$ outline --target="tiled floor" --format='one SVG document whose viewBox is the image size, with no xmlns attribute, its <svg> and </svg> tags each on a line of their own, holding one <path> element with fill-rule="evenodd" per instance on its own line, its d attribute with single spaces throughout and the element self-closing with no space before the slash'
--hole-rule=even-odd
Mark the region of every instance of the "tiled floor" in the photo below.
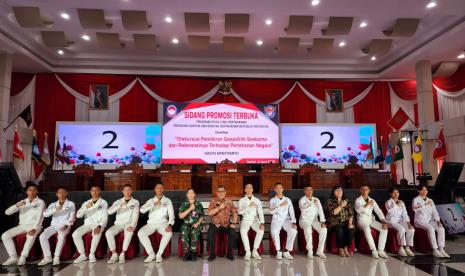
<svg viewBox="0 0 465 276">
<path fill-rule="evenodd" d="M 214 262 L 209 262 L 205 259 L 200 259 L 196 262 L 184 262 L 173 254 L 170 258 L 165 259 L 161 264 L 154 263 L 144 264 L 142 256 L 128 261 L 123 265 L 116 264 L 107 265 L 105 260 L 101 260 L 94 264 L 86 262 L 76 265 L 68 263 L 56 268 L 49 266 L 40 269 L 34 264 L 29 264 L 22 268 L 12 267 L 8 268 L 0 267 L 0 275 L 73 275 L 80 276 L 88 275 L 93 276 L 128 275 L 132 276 L 143 275 L 177 276 L 192 275 L 200 275 L 204 276 L 215 275 L 225 276 L 230 275 L 285 275 L 289 276 L 294 275 L 298 276 L 309 275 L 336 275 L 341 276 L 348 275 L 369 276 L 374 275 L 389 276 L 396 276 L 449 275 L 465 275 L 465 236 L 459 236 L 456 240 L 447 242 L 447 247 L 452 256 L 450 260 L 439 260 L 427 255 L 418 255 L 413 258 L 391 258 L 387 260 L 381 259 L 377 260 L 365 255 L 357 254 L 350 258 L 341 258 L 330 253 L 325 261 L 317 257 L 312 260 L 298 254 L 293 261 L 277 261 L 274 257 L 265 255 L 261 261 L 244 261 L 241 257 L 232 262 L 224 258 L 217 258 Z M 6 256 L 4 248 L 0 244 L 0 261 L 4 260 Z"/>
</svg>

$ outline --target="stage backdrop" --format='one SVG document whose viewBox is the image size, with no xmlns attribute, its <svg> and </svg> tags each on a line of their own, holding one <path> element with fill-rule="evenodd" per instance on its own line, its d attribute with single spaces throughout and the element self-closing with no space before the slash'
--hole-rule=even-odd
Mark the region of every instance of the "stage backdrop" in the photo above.
<svg viewBox="0 0 465 276">
<path fill-rule="evenodd" d="M 239 163 L 279 163 L 279 133 L 277 105 L 264 105 L 245 103 L 226 104 L 206 103 L 169 103 L 163 104 L 163 125 L 162 164 L 211 164 L 218 163 L 226 159 Z"/>
</svg>

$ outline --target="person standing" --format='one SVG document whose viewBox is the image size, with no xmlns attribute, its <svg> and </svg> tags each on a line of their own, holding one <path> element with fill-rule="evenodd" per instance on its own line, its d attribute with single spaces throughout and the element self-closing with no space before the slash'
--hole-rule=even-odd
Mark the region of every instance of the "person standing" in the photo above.
<svg viewBox="0 0 465 276">
<path fill-rule="evenodd" d="M 192 188 L 188 188 L 186 195 L 186 201 L 182 202 L 179 209 L 179 218 L 183 220 L 180 230 L 184 253 L 183 260 L 188 262 L 189 260 L 196 261 L 197 259 L 197 243 L 201 234 L 202 230 L 202 225 L 204 217 L 204 212 L 202 204 L 196 200 L 196 196 L 195 192 Z"/>
<path fill-rule="evenodd" d="M 250 260 L 251 256 L 255 259 L 261 259 L 258 249 L 261 243 L 264 233 L 264 222 L 265 224 L 264 217 L 261 201 L 257 198 L 253 196 L 253 184 L 246 184 L 244 190 L 246 195 L 239 200 L 238 214 L 242 215 L 242 219 L 240 227 L 240 233 L 243 245 L 245 250 L 244 260 Z M 251 227 L 256 234 L 253 246 L 253 250 L 251 253 L 249 240 L 248 236 L 248 232 Z"/>
<path fill-rule="evenodd" d="M 299 222 L 300 227 L 304 230 L 305 239 L 308 252 L 307 255 L 308 258 L 313 258 L 313 242 L 312 231 L 313 229 L 318 232 L 319 236 L 318 249 L 317 247 L 316 255 L 324 259 L 326 258 L 324 252 L 324 247 L 327 235 L 327 230 L 325 222 L 326 221 L 322 205 L 319 199 L 313 196 L 313 189 L 311 185 L 304 186 L 305 197 L 304 195 L 299 201 L 299 207 L 301 211 L 301 214 Z"/>
<path fill-rule="evenodd" d="M 391 198 L 385 202 L 385 207 L 387 211 L 386 220 L 389 226 L 397 231 L 398 238 L 398 242 L 400 247 L 398 253 L 399 256 L 413 256 L 415 255 L 410 249 L 414 244 L 414 236 L 415 230 L 413 226 L 411 225 L 409 216 L 408 215 L 406 207 L 403 201 L 399 199 L 399 190 L 396 188 L 392 188 L 390 191 Z"/>
<path fill-rule="evenodd" d="M 139 201 L 132 197 L 132 187 L 129 183 L 122 187 L 123 198 L 120 199 L 114 202 L 108 210 L 108 215 L 116 214 L 116 218 L 113 226 L 108 229 L 105 234 L 109 248 L 112 254 L 107 263 L 112 264 L 118 261 L 121 265 L 125 263 L 125 255 L 137 226 L 139 215 Z M 124 231 L 124 238 L 122 247 L 122 251 L 118 257 L 116 250 L 115 236 Z"/>
<path fill-rule="evenodd" d="M 67 199 L 68 191 L 64 186 L 57 189 L 56 195 L 59 201 L 51 203 L 43 213 L 44 217 L 48 217 L 52 216 L 51 225 L 43 231 L 39 238 L 44 258 L 37 264 L 41 266 L 47 265 L 53 261 L 53 265 L 55 266 L 60 264 L 60 258 L 65 241 L 66 236 L 68 235 L 75 220 L 75 204 Z M 53 260 L 50 248 L 49 240 L 52 235 L 57 234 L 57 240 Z"/>
<path fill-rule="evenodd" d="M 108 208 L 108 204 L 100 195 L 101 191 L 100 187 L 96 185 L 92 185 L 90 190 L 91 198 L 83 203 L 81 207 L 77 212 L 76 217 L 79 218 L 85 217 L 83 225 L 75 230 L 72 235 L 74 243 L 80 255 L 74 262 L 76 264 L 87 260 L 85 249 L 82 236 L 90 232 L 92 233 L 92 239 L 89 257 L 89 262 L 93 263 L 96 262 L 95 252 L 100 241 L 103 232 L 106 226 L 108 218 L 107 210 Z"/>
<path fill-rule="evenodd" d="M 283 191 L 284 189 L 282 183 L 276 183 L 274 186 L 276 195 L 270 201 L 270 212 L 273 216 L 272 215 L 271 230 L 271 236 L 277 251 L 276 259 L 281 260 L 283 257 L 287 259 L 292 260 L 293 258 L 290 252 L 293 248 L 294 243 L 297 232 L 296 220 L 293 206 L 291 200 L 283 195 Z M 283 253 L 281 249 L 280 234 L 281 229 L 283 229 L 287 232 L 286 251 Z"/>
<path fill-rule="evenodd" d="M 172 236 L 172 227 L 175 222 L 175 218 L 173 206 L 171 200 L 164 196 L 164 187 L 162 183 L 157 183 L 154 188 L 155 196 L 147 201 L 139 210 L 143 214 L 149 212 L 149 218 L 146 225 L 139 230 L 138 235 L 140 241 L 148 254 L 147 258 L 143 261 L 146 263 L 152 262 L 154 259 L 158 264 L 163 261 L 162 255 Z M 156 230 L 162 235 L 162 237 L 158 251 L 155 255 L 153 247 L 149 238 Z"/>
<path fill-rule="evenodd" d="M 388 258 L 388 257 L 384 250 L 387 238 L 388 226 L 385 220 L 385 217 L 382 211 L 379 207 L 375 200 L 369 197 L 370 190 L 367 184 L 362 184 L 360 188 L 360 196 L 356 199 L 355 204 L 355 209 L 357 213 L 357 217 L 358 227 L 363 231 L 371 251 L 374 258 Z M 378 246 L 377 250 L 373 237 L 371 233 L 371 227 L 379 231 Z M 381 223 L 375 220 L 373 216 L 373 210 L 381 221 Z"/>
<path fill-rule="evenodd" d="M 26 263 L 26 259 L 36 239 L 42 228 L 43 214 L 45 207 L 44 201 L 37 196 L 38 192 L 38 186 L 35 184 L 29 184 L 26 189 L 27 197 L 26 199 L 22 200 L 6 209 L 5 214 L 8 215 L 12 215 L 17 212 L 19 212 L 19 225 L 7 231 L 2 234 L 2 240 L 9 257 L 2 265 L 5 266 L 16 264 L 20 267 Z M 26 240 L 19 258 L 18 258 L 13 238 L 22 234 L 26 234 Z"/>
<path fill-rule="evenodd" d="M 228 247 L 227 258 L 230 260 L 234 260 L 233 252 L 233 248 L 235 243 L 235 229 L 238 219 L 237 212 L 236 208 L 231 200 L 226 199 L 226 191 L 225 186 L 219 185 L 217 189 L 217 197 L 212 199 L 209 205 L 208 214 L 211 218 L 211 222 L 209 226 L 208 235 L 208 243 L 210 251 L 209 261 L 213 261 L 216 257 L 215 250 L 215 237 L 217 232 L 223 232 L 228 234 Z M 232 222 L 230 221 L 232 216 Z"/>
<path fill-rule="evenodd" d="M 333 188 L 328 201 L 328 208 L 329 214 L 328 221 L 328 226 L 332 232 L 334 232 L 336 236 L 336 243 L 341 257 L 350 257 L 350 252 L 349 254 L 348 248 L 353 242 L 354 235 L 355 231 L 353 221 L 354 215 L 354 211 L 352 206 L 349 200 L 345 198 L 343 190 L 340 185 L 333 186 Z"/>
<path fill-rule="evenodd" d="M 427 197 L 428 193 L 427 185 L 419 185 L 417 189 L 419 194 L 418 196 L 414 198 L 412 204 L 412 208 L 415 212 L 414 223 L 416 227 L 426 230 L 428 233 L 429 241 L 433 250 L 433 256 L 440 258 L 450 258 L 450 256 L 446 253 L 445 248 L 445 230 L 441 222 L 440 223 L 440 218 L 433 200 Z"/>
</svg>

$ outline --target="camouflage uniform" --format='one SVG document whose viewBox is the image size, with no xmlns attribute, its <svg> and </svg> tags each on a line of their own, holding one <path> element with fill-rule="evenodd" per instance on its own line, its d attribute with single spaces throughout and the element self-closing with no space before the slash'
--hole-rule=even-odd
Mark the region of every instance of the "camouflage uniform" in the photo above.
<svg viewBox="0 0 465 276">
<path fill-rule="evenodd" d="M 203 207 L 201 203 L 195 200 L 195 208 L 183 219 L 183 223 L 180 230 L 182 239 L 184 253 L 190 252 L 197 252 L 197 241 L 198 241 L 202 231 L 202 223 L 196 229 L 192 225 L 198 222 L 204 215 Z M 181 213 L 189 209 L 190 205 L 189 201 L 185 201 L 181 203 L 179 211 Z"/>
</svg>

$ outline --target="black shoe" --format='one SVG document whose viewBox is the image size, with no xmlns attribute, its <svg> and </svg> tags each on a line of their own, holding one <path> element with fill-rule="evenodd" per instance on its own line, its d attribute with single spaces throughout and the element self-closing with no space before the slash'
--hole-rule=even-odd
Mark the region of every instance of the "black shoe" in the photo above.
<svg viewBox="0 0 465 276">
<path fill-rule="evenodd" d="M 191 261 L 195 262 L 196 260 L 197 262 L 197 253 L 195 252 L 191 252 Z"/>
<path fill-rule="evenodd" d="M 184 260 L 185 262 L 191 260 L 192 256 L 191 257 L 191 252 L 186 252 L 183 258 L 183 262 Z"/>
<path fill-rule="evenodd" d="M 217 257 L 214 255 L 210 255 L 208 259 L 208 261 L 212 261 Z"/>
<path fill-rule="evenodd" d="M 227 254 L 227 259 L 231 260 L 232 261 L 235 259 L 233 255 L 231 254 Z"/>
</svg>

